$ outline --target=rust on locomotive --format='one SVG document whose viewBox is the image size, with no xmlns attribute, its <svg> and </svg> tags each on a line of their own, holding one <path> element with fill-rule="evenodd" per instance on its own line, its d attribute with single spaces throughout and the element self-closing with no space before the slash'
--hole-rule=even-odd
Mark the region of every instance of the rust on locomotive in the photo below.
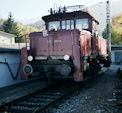
<svg viewBox="0 0 122 113">
<path fill-rule="evenodd" d="M 43 17 L 42 18 L 45 22 L 46 27 L 46 31 L 44 32 L 36 32 L 30 33 L 29 38 L 30 36 L 30 49 L 28 53 L 26 51 L 28 58 L 23 56 L 22 54 L 22 60 L 23 62 L 23 57 L 26 62 L 22 65 L 25 70 L 25 72 L 33 72 L 38 72 L 41 77 L 48 78 L 49 73 L 51 78 L 72 78 L 76 81 L 82 81 L 85 76 L 85 73 L 93 73 L 99 70 L 100 70 L 100 63 L 102 63 L 106 66 L 110 66 L 110 61 L 108 57 L 107 51 L 106 40 L 98 36 L 96 32 L 96 29 L 93 28 L 93 23 L 98 24 L 100 23 L 92 16 L 90 14 L 87 10 L 82 10 L 82 9 L 69 12 L 67 12 L 65 7 L 63 11 L 62 12 L 61 9 L 56 13 L 51 8 L 51 14 Z M 29 67 L 27 71 L 24 67 L 24 64 L 28 63 Z M 22 74 L 22 80 L 24 76 L 26 80 L 28 78 Z M 23 49 L 22 52 L 23 54 Z M 32 65 L 32 70 L 31 68 Z"/>
</svg>

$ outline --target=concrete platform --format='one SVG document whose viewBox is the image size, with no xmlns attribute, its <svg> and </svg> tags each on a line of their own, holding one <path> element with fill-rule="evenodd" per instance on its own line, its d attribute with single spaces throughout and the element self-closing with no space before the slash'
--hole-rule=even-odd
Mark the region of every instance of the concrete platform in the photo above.
<svg viewBox="0 0 122 113">
<path fill-rule="evenodd" d="M 10 86 L 2 88 L 0 88 L 0 106 L 6 105 L 5 104 L 17 99 L 18 99 L 31 93 L 33 93 L 37 91 L 46 87 L 47 87 L 47 83 L 45 82 L 44 82 L 37 80 L 32 80 L 25 82 Z"/>
</svg>

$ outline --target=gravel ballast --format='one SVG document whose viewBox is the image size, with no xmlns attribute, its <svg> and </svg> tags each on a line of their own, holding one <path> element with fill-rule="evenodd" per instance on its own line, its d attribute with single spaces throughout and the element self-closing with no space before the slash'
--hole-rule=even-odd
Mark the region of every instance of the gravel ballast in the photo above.
<svg viewBox="0 0 122 113">
<path fill-rule="evenodd" d="M 47 110 L 47 112 L 52 113 L 121 113 L 121 112 L 117 107 L 116 103 L 115 102 L 116 99 L 114 95 L 114 91 L 116 88 L 116 87 L 120 82 L 116 75 L 116 72 L 119 67 L 122 67 L 122 66 L 120 66 L 112 65 L 107 71 L 106 73 L 94 79 L 89 81 L 85 86 L 78 90 L 74 93 L 62 100 L 58 102 Z"/>
</svg>

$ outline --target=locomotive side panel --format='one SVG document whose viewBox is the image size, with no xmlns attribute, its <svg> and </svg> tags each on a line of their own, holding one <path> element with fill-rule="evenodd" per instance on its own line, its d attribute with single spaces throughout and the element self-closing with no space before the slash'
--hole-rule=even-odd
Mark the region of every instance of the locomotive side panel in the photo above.
<svg viewBox="0 0 122 113">
<path fill-rule="evenodd" d="M 106 55 L 107 53 L 107 41 L 106 40 L 102 38 L 98 38 L 98 42 L 99 52 L 100 55 Z"/>
<path fill-rule="evenodd" d="M 81 51 L 81 55 L 84 56 L 90 56 L 91 54 L 91 33 L 87 31 L 81 31 L 80 41 Z"/>
</svg>

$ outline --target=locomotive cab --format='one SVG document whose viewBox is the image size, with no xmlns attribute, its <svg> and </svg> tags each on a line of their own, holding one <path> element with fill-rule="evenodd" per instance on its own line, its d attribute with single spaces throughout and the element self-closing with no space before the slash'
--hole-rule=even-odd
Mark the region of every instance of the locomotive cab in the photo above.
<svg viewBox="0 0 122 113">
<path fill-rule="evenodd" d="M 92 64 L 91 58 L 96 58 L 98 54 L 97 53 L 96 51 L 98 51 L 97 46 L 97 42 L 93 37 L 92 35 L 94 30 L 93 29 L 93 23 L 98 24 L 100 23 L 92 16 L 90 14 L 87 9 L 83 6 L 78 6 L 60 7 L 58 11 L 50 9 L 51 14 L 43 17 L 41 18 L 45 21 L 46 31 L 44 32 L 38 32 L 30 33 L 29 38 L 30 36 L 30 47 L 29 54 L 28 52 L 24 60 L 28 59 L 27 60 L 23 65 L 24 65 L 23 69 L 25 76 L 22 75 L 23 78 L 27 77 L 27 76 L 32 74 L 38 72 L 38 75 L 43 78 L 71 78 L 75 80 L 76 81 L 82 81 L 84 76 L 84 72 L 88 70 L 91 64 L 91 68 L 94 64 L 94 61 Z M 97 69 L 99 68 L 98 63 L 95 64 L 97 64 L 95 68 Z"/>
<path fill-rule="evenodd" d="M 88 11 L 86 7 L 81 5 L 76 5 L 78 6 L 71 6 L 67 7 L 59 8 L 59 10 L 55 11 L 57 10 L 52 10 L 52 9 L 51 7 L 50 12 L 51 14 L 47 16 L 42 17 L 42 18 L 45 22 L 46 28 L 49 32 L 50 31 L 52 30 L 52 26 L 55 26 L 57 30 L 73 30 L 75 29 L 84 30 L 82 29 L 90 31 L 92 33 L 93 26 L 93 22 L 97 24 L 99 24 L 99 22 L 92 16 L 91 15 Z"/>
</svg>

